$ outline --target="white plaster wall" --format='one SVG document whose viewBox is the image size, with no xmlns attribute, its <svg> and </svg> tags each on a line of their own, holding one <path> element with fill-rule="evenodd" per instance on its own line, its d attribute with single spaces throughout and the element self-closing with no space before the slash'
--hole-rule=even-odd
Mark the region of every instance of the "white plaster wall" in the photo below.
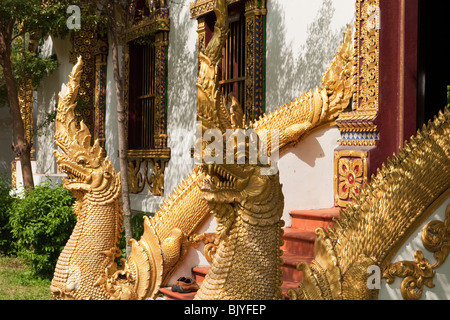
<svg viewBox="0 0 450 320">
<path fill-rule="evenodd" d="M 445 221 L 445 212 L 448 205 L 450 205 L 450 198 L 445 201 L 427 221 L 422 224 L 404 244 L 400 249 L 392 261 L 392 263 L 403 261 L 414 261 L 414 252 L 420 249 L 423 253 L 425 258 L 433 265 L 436 261 L 431 252 L 427 251 L 424 247 L 421 238 L 421 234 L 426 225 L 432 221 Z M 450 300 L 450 258 L 448 258 L 443 265 L 436 269 L 436 274 L 433 280 L 435 287 L 431 289 L 424 285 L 421 300 Z M 396 278 L 393 284 L 389 284 L 382 278 L 382 286 L 379 293 L 379 300 L 404 300 L 401 294 L 400 285 L 403 278 Z"/>
<path fill-rule="evenodd" d="M 285 200 L 283 215 L 286 227 L 291 226 L 291 217 L 289 212 L 293 210 L 322 209 L 334 207 L 334 191 L 333 187 L 334 175 L 333 165 L 334 161 L 334 150 L 338 145 L 338 140 L 340 137 L 340 133 L 338 129 L 334 127 L 315 131 L 304 140 L 286 153 L 280 156 L 279 164 L 280 180 Z"/>
<path fill-rule="evenodd" d="M 39 87 L 35 93 L 36 98 L 34 111 L 35 121 L 35 129 L 45 120 L 46 115 L 56 110 L 59 92 L 64 89 L 73 66 L 69 61 L 69 56 L 71 45 L 69 37 L 61 39 L 48 37 L 41 48 L 42 52 L 42 56 L 48 57 L 55 53 L 57 56 L 59 67 L 43 79 Z M 56 160 L 53 154 L 55 148 L 54 137 L 55 126 L 53 121 L 48 127 L 41 130 L 39 135 L 35 135 L 34 142 L 36 165 L 36 173 L 41 174 L 57 174 L 57 169 Z"/>
<path fill-rule="evenodd" d="M 116 91 L 113 72 L 112 59 L 112 50 L 110 45 L 107 60 L 106 84 L 105 111 L 105 135 L 106 139 L 105 144 L 105 150 L 108 156 L 116 171 L 120 173 L 120 166 L 118 156 L 118 132 L 117 109 L 117 104 Z M 119 64 L 121 60 L 122 47 L 118 47 L 119 57 Z"/>
<path fill-rule="evenodd" d="M 195 19 L 191 20 L 189 12 L 189 1 L 182 2 L 172 2 L 170 10 L 170 26 L 168 60 L 168 113 L 167 117 L 168 135 L 168 145 L 171 149 L 171 159 L 166 169 L 165 182 L 166 196 L 182 181 L 182 179 L 191 173 L 194 167 L 194 162 L 191 156 L 191 148 L 193 147 L 195 131 L 197 91 L 195 83 L 197 79 L 197 56 L 198 58 L 197 46 L 198 36 L 196 31 L 197 27 L 197 22 Z"/>
<path fill-rule="evenodd" d="M 304 0 L 271 0 L 267 2 L 266 81 L 266 110 L 270 111 L 301 96 L 305 92 L 320 85 L 321 77 L 330 63 L 342 39 L 346 24 L 354 25 L 355 0 L 312 1 Z M 338 128 L 334 127 L 315 132 L 287 153 L 281 156 L 279 161 L 280 178 L 285 198 L 285 206 L 283 218 L 286 222 L 286 226 L 290 226 L 291 219 L 288 211 L 297 210 L 330 208 L 334 206 L 333 175 L 334 150 L 338 145 L 340 134 Z M 323 6 L 331 10 L 324 14 L 320 12 Z M 327 14 L 332 20 L 324 20 Z M 314 38 L 321 38 L 316 43 Z"/>
<path fill-rule="evenodd" d="M 270 111 L 296 98 L 300 97 L 303 93 L 320 85 L 320 79 L 333 57 L 342 39 L 346 24 L 354 25 L 355 0 L 268 0 L 267 4 L 266 41 L 266 109 Z M 325 17 L 319 10 L 330 1 L 327 8 L 331 9 Z"/>
</svg>

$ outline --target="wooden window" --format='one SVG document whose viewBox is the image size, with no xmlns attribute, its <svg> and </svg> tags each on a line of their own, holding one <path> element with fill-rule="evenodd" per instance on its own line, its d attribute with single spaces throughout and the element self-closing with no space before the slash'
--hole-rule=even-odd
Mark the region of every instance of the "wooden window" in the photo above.
<svg viewBox="0 0 450 320">
<path fill-rule="evenodd" d="M 245 106 L 245 40 L 245 18 L 242 12 L 236 12 L 234 16 L 230 16 L 229 31 L 228 37 L 223 52 L 223 58 L 220 70 L 220 83 L 222 92 L 225 97 L 232 92 L 241 104 L 243 106 Z"/>
<path fill-rule="evenodd" d="M 134 22 L 128 29 L 127 34 L 126 58 L 124 89 L 124 100 L 127 111 L 128 153 L 127 151 L 130 193 L 139 193 L 143 191 L 146 185 L 154 196 L 164 196 L 164 173 L 165 167 L 170 158 L 171 150 L 167 146 L 166 118 L 167 114 L 167 71 L 168 35 L 170 27 L 169 14 L 169 9 L 166 2 L 161 0 L 150 1 L 138 0 L 136 7 L 136 14 Z"/>
<path fill-rule="evenodd" d="M 129 149 L 134 150 L 144 150 L 155 148 L 154 139 L 155 96 L 156 89 L 155 72 L 155 46 L 152 44 L 142 44 L 134 43 L 129 46 L 130 62 L 129 104 L 129 114 L 128 133 Z"/>
</svg>

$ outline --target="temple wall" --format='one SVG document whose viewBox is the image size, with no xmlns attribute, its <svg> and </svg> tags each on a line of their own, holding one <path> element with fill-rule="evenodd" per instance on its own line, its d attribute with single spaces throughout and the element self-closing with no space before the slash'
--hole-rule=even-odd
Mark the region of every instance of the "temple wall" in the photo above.
<svg viewBox="0 0 450 320">
<path fill-rule="evenodd" d="M 295 0 L 273 0 L 267 2 L 266 78 L 266 107 L 268 112 L 299 97 L 305 92 L 320 85 L 321 78 L 334 56 L 336 51 L 342 40 L 346 24 L 353 25 L 354 13 L 354 0 L 319 1 Z M 340 134 L 336 127 L 316 131 L 295 147 L 279 158 L 280 176 L 285 198 L 285 205 L 283 218 L 286 222 L 286 227 L 290 225 L 290 211 L 295 210 L 318 209 L 330 208 L 334 206 L 334 192 L 333 188 L 334 174 L 333 170 L 334 150 L 338 145 Z"/>
<path fill-rule="evenodd" d="M 72 70 L 73 65 L 69 61 L 69 56 L 71 45 L 69 38 L 59 39 L 49 37 L 41 48 L 43 56 L 50 56 L 55 53 L 59 63 L 59 67 L 46 77 L 42 81 L 38 89 L 35 93 L 36 98 L 35 117 L 35 129 L 45 121 L 47 115 L 56 110 L 59 92 L 65 88 L 65 85 L 68 81 L 68 77 Z M 40 175 L 53 175 L 57 174 L 57 167 L 55 158 L 52 151 L 55 149 L 54 138 L 55 127 L 54 122 L 52 122 L 38 131 L 34 138 L 34 147 L 36 151 L 35 155 L 36 163 L 36 173 Z"/>
<path fill-rule="evenodd" d="M 281 156 L 279 161 L 280 181 L 283 186 L 283 192 L 285 200 L 283 216 L 286 226 L 291 226 L 291 217 L 289 212 L 293 210 L 325 209 L 334 207 L 334 190 L 333 186 L 334 176 L 333 164 L 334 158 L 334 150 L 338 145 L 338 140 L 341 134 L 337 128 L 318 129 L 299 144 Z"/>
<path fill-rule="evenodd" d="M 321 77 L 332 58 L 342 38 L 342 33 L 346 23 L 352 23 L 354 12 L 354 0 L 317 1 L 295 0 L 268 0 L 266 55 L 266 111 L 270 111 L 300 96 L 306 91 L 320 84 Z M 194 167 L 189 151 L 193 145 L 196 109 L 197 45 L 197 21 L 189 19 L 189 1 L 181 3 L 173 3 L 171 9 L 170 43 L 168 61 L 168 144 L 171 149 L 171 159 L 167 166 L 165 174 L 165 196 L 167 196 Z M 286 210 L 323 208 L 333 206 L 332 173 L 332 153 L 337 144 L 339 133 L 335 127 L 314 134 L 292 151 L 282 156 L 280 162 L 282 182 L 285 186 L 286 196 Z M 36 125 L 42 122 L 47 114 L 54 110 L 58 97 L 58 93 L 66 82 L 72 66 L 69 62 L 71 44 L 68 37 L 62 40 L 49 38 L 44 45 L 43 51 L 46 56 L 56 53 L 61 66 L 44 79 L 37 92 Z M 107 108 L 105 129 L 107 138 L 105 148 L 115 168 L 119 171 L 117 154 L 118 146 L 115 90 L 112 69 L 112 55 L 109 51 L 108 59 L 106 101 Z M 55 174 L 57 170 L 52 151 L 54 147 L 53 137 L 54 123 L 42 130 L 39 136 L 35 137 L 36 158 L 37 162 L 36 169 L 38 174 Z M 154 212 L 162 201 L 162 197 L 154 197 L 146 187 L 140 195 L 131 195 L 132 206 L 134 210 L 149 212 Z M 299 179 L 289 179 L 293 174 L 298 175 Z M 315 38 L 325 38 L 318 43 Z M 312 62 L 312 56 L 320 60 Z M 322 172 L 318 177 L 315 172 Z M 324 12 L 321 8 L 330 9 Z"/>
<path fill-rule="evenodd" d="M 174 190 L 183 179 L 191 173 L 194 167 L 194 163 L 191 157 L 191 149 L 194 144 L 196 113 L 196 98 L 197 90 L 195 85 L 197 78 L 197 20 L 190 20 L 189 2 L 180 3 L 172 3 L 170 11 L 170 26 L 168 56 L 168 88 L 167 95 L 168 107 L 167 120 L 168 146 L 171 150 L 171 158 L 166 168 L 164 176 L 164 193 L 166 197 Z M 140 195 L 130 195 L 133 209 L 148 212 L 155 212 L 164 198 L 153 196 L 146 186 L 144 190 Z"/>
</svg>

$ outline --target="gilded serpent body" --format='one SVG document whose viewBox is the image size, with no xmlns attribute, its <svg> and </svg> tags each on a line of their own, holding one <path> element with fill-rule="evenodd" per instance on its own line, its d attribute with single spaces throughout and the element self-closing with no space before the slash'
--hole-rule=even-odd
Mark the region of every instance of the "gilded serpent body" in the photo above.
<svg viewBox="0 0 450 320">
<path fill-rule="evenodd" d="M 210 269 L 195 299 L 210 300 L 270 300 L 282 298 L 281 289 L 281 269 L 282 261 L 280 257 L 282 253 L 280 249 L 283 223 L 280 219 L 283 211 L 283 196 L 277 175 L 271 176 L 265 184 L 266 188 L 255 197 L 251 197 L 234 205 L 225 205 L 217 204 L 213 209 L 221 224 L 218 228 L 222 235 L 221 240 Z M 229 219 L 232 221 L 228 231 L 225 226 Z"/>
<path fill-rule="evenodd" d="M 89 201 L 85 200 L 83 204 L 79 207 L 78 220 L 71 236 L 61 254 L 56 266 L 55 272 L 51 288 L 54 295 L 59 295 L 68 296 L 74 299 L 97 299 L 106 300 L 110 298 L 110 294 L 104 287 L 92 285 L 103 277 L 106 267 L 112 260 L 103 253 L 110 250 L 116 246 L 115 239 L 117 238 L 110 235 L 110 230 L 116 229 L 117 219 L 118 201 L 106 205 L 100 206 L 94 204 Z M 104 227 L 109 225 L 109 229 Z M 84 244 L 92 244 L 87 246 Z"/>
</svg>

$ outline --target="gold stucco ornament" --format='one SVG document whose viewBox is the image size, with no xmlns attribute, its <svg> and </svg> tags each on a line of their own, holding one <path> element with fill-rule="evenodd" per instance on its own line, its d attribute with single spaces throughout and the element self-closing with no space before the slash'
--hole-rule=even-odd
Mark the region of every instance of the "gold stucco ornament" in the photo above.
<svg viewBox="0 0 450 320">
<path fill-rule="evenodd" d="M 405 241 L 450 195 L 450 109 L 446 109 L 412 138 L 399 153 L 387 161 L 371 179 L 362 192 L 346 210 L 341 210 L 341 218 L 335 221 L 336 225 L 327 231 L 321 228 L 316 230 L 315 257 L 311 264 L 301 262 L 296 269 L 303 271 L 303 281 L 297 289 L 288 292 L 291 299 L 314 300 L 348 299 L 355 300 L 377 299 L 379 288 L 372 288 L 368 283 L 370 275 L 369 268 L 377 266 L 389 283 L 393 283 L 395 277 L 404 277 L 400 290 L 405 299 L 416 299 L 421 296 L 424 286 L 432 288 L 435 269 L 442 265 L 448 255 L 448 224 L 449 208 L 445 222 L 435 221 L 427 225 L 422 235 L 424 247 L 435 253 L 436 263 L 432 264 L 424 257 L 422 251 L 415 251 L 415 261 L 403 261 L 391 264 L 392 259 Z"/>
</svg>

